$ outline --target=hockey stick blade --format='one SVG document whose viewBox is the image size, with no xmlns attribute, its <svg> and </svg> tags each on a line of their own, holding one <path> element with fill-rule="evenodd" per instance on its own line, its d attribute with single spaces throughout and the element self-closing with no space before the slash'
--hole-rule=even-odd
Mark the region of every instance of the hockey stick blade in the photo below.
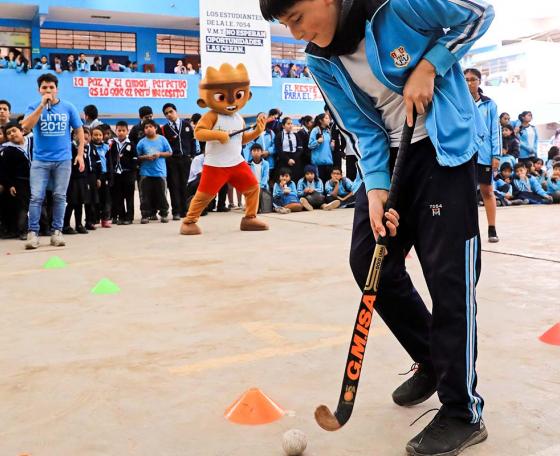
<svg viewBox="0 0 560 456">
<path fill-rule="evenodd" d="M 342 386 L 337 408 L 334 415 L 326 405 L 320 405 L 315 411 L 315 419 L 319 426 L 327 431 L 336 431 L 345 425 L 350 418 L 353 410 L 362 368 L 365 351 L 373 315 L 373 310 L 377 295 L 380 275 L 384 257 L 387 252 L 388 237 L 378 237 L 357 315 L 346 364 Z M 394 168 L 387 202 L 385 207 L 385 211 L 396 207 L 402 169 L 412 138 L 416 121 L 416 112 L 414 112 L 414 120 L 412 128 L 405 123 Z"/>
</svg>

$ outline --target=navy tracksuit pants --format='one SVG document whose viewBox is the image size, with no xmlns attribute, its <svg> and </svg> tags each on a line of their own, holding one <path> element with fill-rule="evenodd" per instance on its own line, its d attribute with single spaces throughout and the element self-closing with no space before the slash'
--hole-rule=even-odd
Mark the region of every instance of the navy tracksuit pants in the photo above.
<svg viewBox="0 0 560 456">
<path fill-rule="evenodd" d="M 437 376 L 439 396 L 443 414 L 475 422 L 480 420 L 484 401 L 476 392 L 477 378 L 475 367 L 477 351 L 476 305 L 475 288 L 480 272 L 480 243 L 476 189 L 476 168 L 474 159 L 457 167 L 443 167 L 438 164 L 432 142 L 427 138 L 412 145 L 404 167 L 397 208 L 401 218 L 397 236 L 389 240 L 388 253 L 384 261 L 375 309 L 414 361 L 433 366 Z M 357 193 L 350 256 L 350 264 L 357 283 L 362 288 L 365 282 L 375 245 L 369 217 L 367 196 L 363 185 Z M 414 287 L 406 270 L 405 257 L 413 245 L 415 247 L 432 300 L 431 314 Z M 396 156 L 396 150 L 391 149 L 391 170 Z"/>
</svg>

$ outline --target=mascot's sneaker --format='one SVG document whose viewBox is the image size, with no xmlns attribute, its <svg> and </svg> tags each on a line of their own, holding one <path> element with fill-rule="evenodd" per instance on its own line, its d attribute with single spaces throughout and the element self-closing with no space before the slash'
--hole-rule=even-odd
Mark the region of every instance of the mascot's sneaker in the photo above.
<svg viewBox="0 0 560 456">
<path fill-rule="evenodd" d="M 268 224 L 260 219 L 256 217 L 243 217 L 240 224 L 240 231 L 261 231 L 268 230 L 269 228 Z"/>
<path fill-rule="evenodd" d="M 199 226 L 195 223 L 182 223 L 181 226 L 180 230 L 180 234 L 185 235 L 198 235 L 202 234 L 202 232 Z"/>
</svg>

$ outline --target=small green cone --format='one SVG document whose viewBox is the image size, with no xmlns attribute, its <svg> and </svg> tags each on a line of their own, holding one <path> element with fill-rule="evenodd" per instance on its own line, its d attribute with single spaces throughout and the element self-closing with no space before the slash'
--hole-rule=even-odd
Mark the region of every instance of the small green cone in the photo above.
<svg viewBox="0 0 560 456">
<path fill-rule="evenodd" d="M 120 292 L 120 288 L 113 282 L 106 278 L 102 278 L 91 291 L 92 294 L 103 295 L 110 294 L 114 294 Z"/>
<path fill-rule="evenodd" d="M 56 256 L 52 256 L 51 258 L 44 263 L 43 268 L 46 269 L 61 269 L 66 267 L 67 265 L 60 257 Z"/>
</svg>

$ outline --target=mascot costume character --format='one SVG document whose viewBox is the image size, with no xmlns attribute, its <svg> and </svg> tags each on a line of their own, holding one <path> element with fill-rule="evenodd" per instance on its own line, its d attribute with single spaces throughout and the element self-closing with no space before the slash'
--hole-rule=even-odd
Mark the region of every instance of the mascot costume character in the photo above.
<svg viewBox="0 0 560 456">
<path fill-rule="evenodd" d="M 250 167 L 244 160 L 241 153 L 243 145 L 255 139 L 265 130 L 265 115 L 259 117 L 253 130 L 245 128 L 244 118 L 237 112 L 242 109 L 251 97 L 249 76 L 245 66 L 241 63 L 234 68 L 225 62 L 218 70 L 208 66 L 204 79 L 200 81 L 198 107 L 211 109 L 197 123 L 194 134 L 196 140 L 206 142 L 204 164 L 198 189 L 190 205 L 187 215 L 183 220 L 180 232 L 185 235 L 194 235 L 201 234 L 201 230 L 197 223 L 202 212 L 224 184 L 230 183 L 245 196 L 246 202 L 245 216 L 241 219 L 240 230 L 245 231 L 260 231 L 268 229 L 268 225 L 257 217 L 259 201 L 259 184 Z"/>
</svg>

